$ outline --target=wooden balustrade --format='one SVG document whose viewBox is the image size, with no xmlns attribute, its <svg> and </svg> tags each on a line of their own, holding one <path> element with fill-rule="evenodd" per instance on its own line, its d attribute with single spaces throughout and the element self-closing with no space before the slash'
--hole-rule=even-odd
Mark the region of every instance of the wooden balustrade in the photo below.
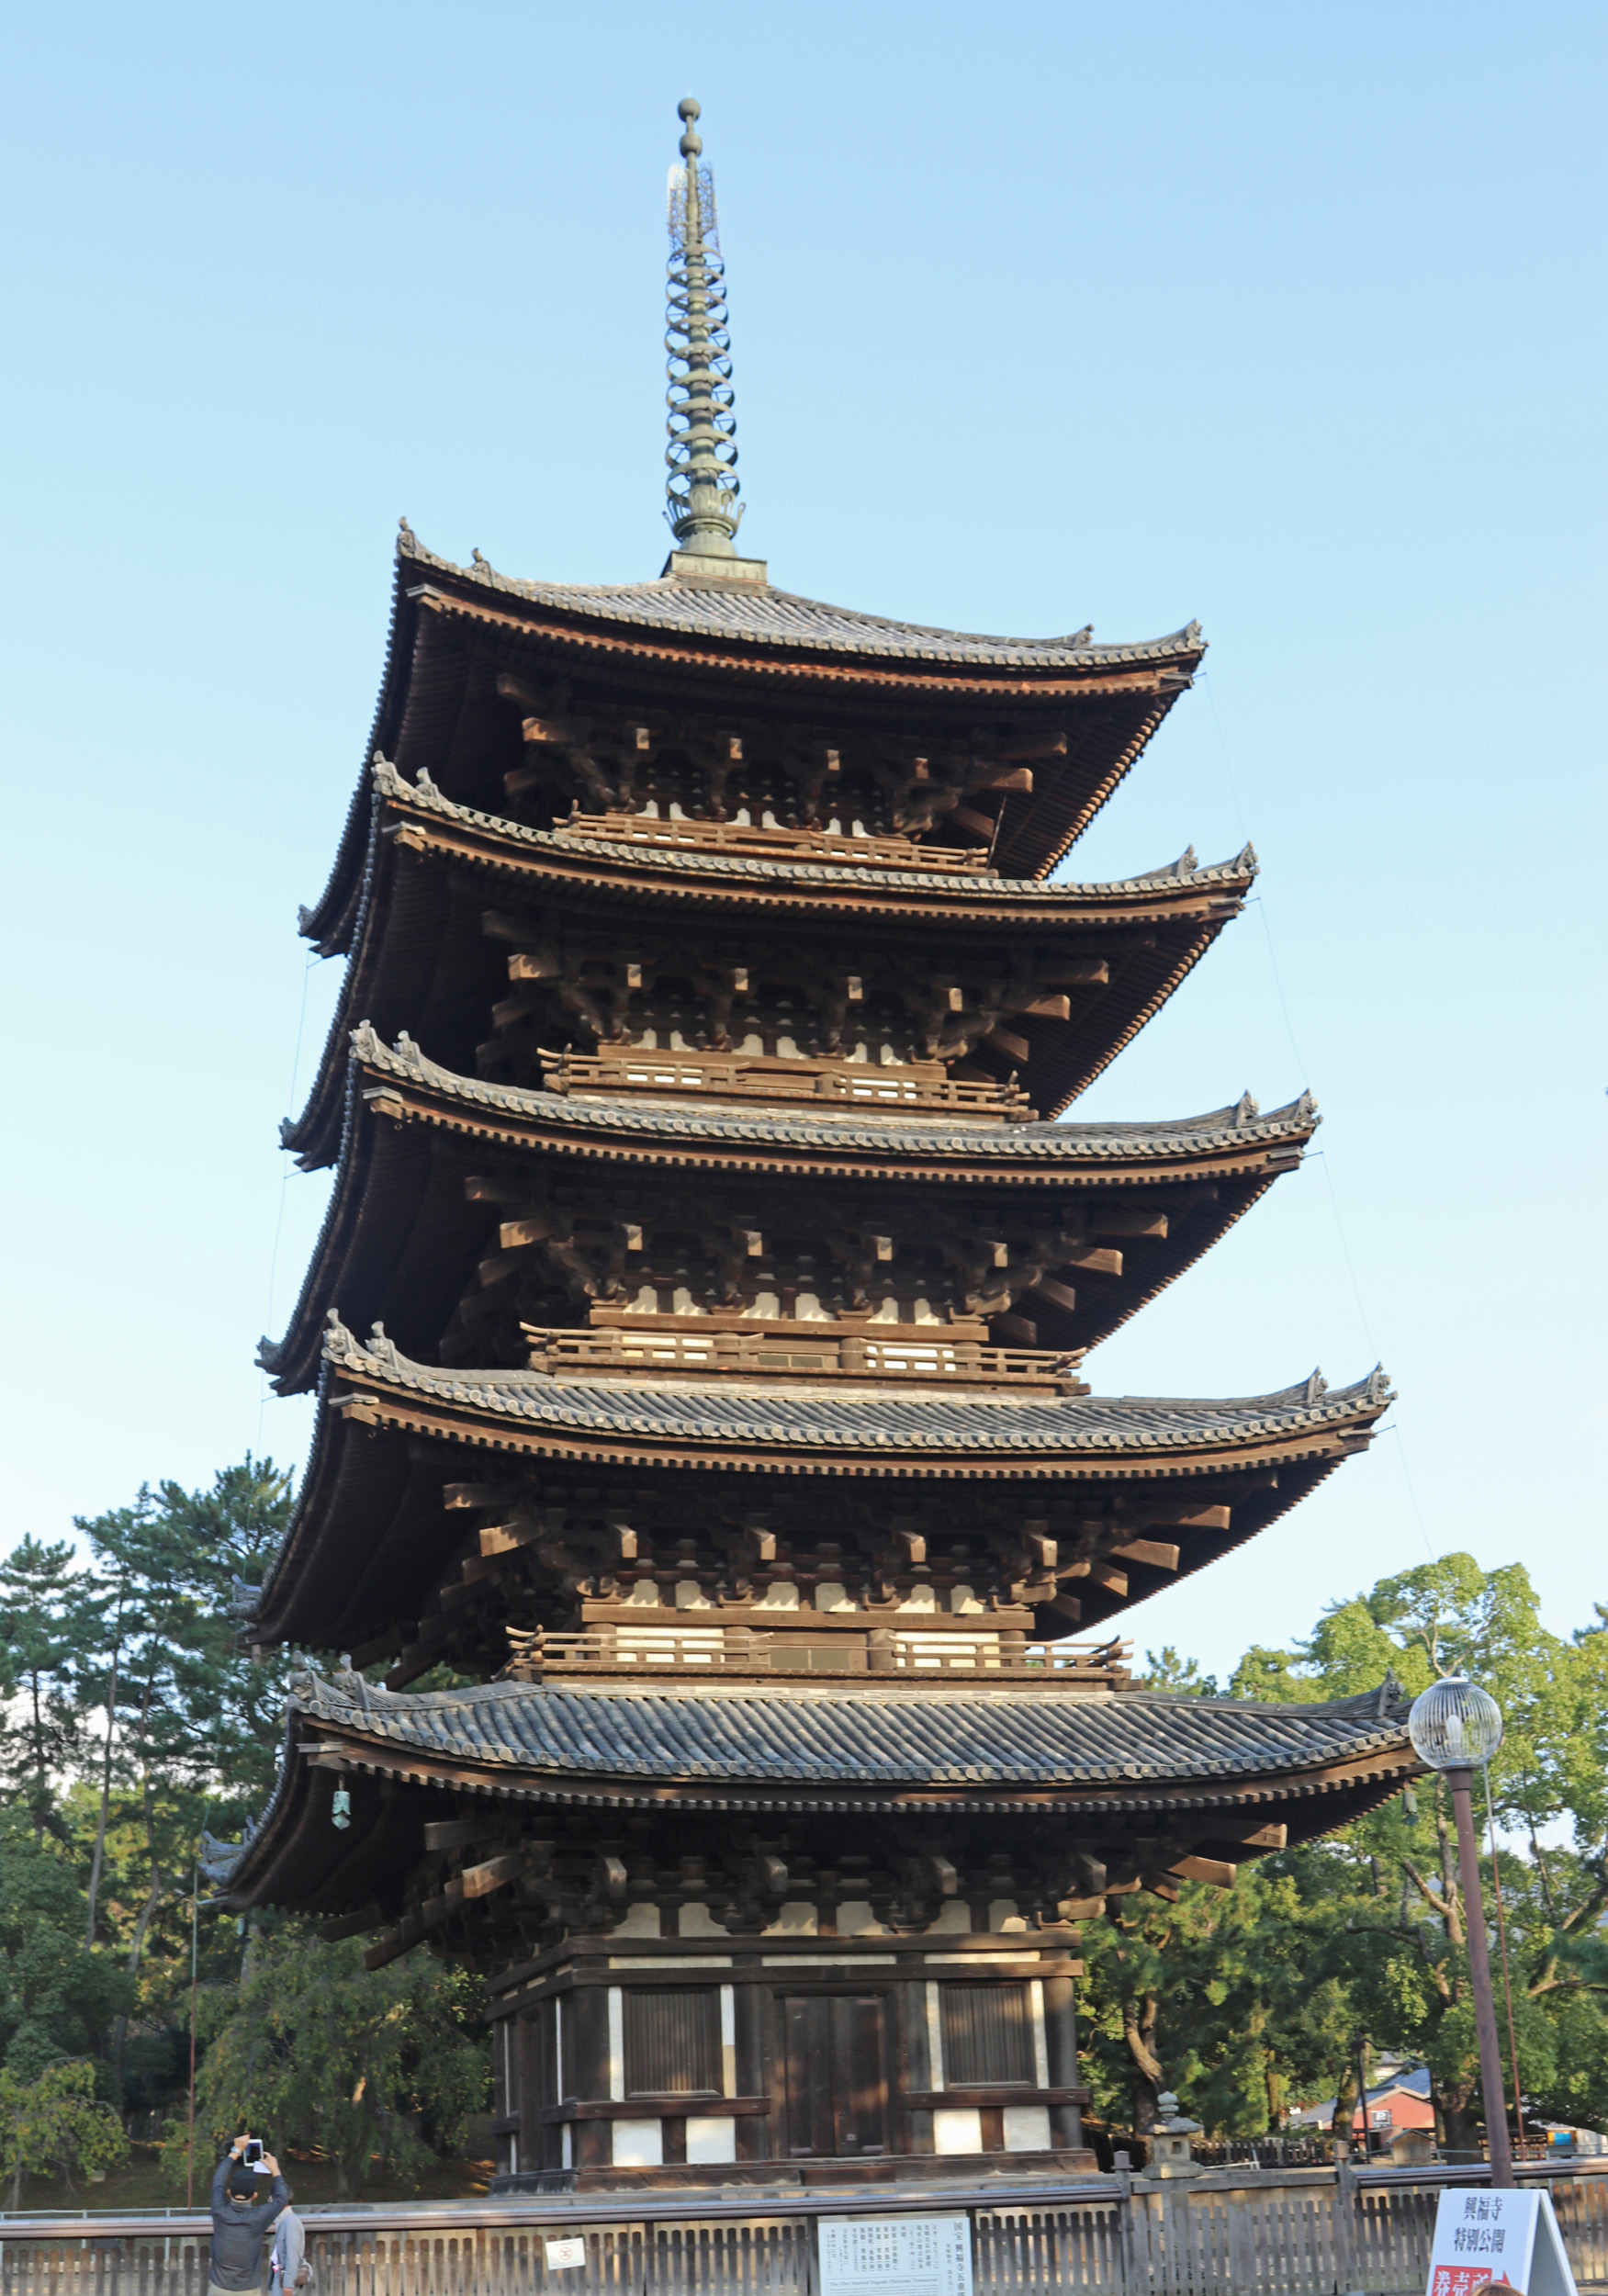
<svg viewBox="0 0 1608 2296">
<path fill-rule="evenodd" d="M 951 1077 L 938 1062 L 909 1062 L 892 1066 L 844 1060 L 773 1057 L 753 1054 L 609 1048 L 592 1054 L 541 1050 L 545 1086 L 555 1093 L 630 1094 L 646 1091 L 743 1100 L 812 1102 L 818 1107 L 881 1110 L 973 1120 L 1027 1120 L 1035 1114 L 1029 1100 L 1016 1085 Z"/>
<path fill-rule="evenodd" d="M 965 874 L 985 873 L 988 865 L 986 850 L 923 845 L 908 838 L 707 820 L 674 820 L 644 814 L 575 815 L 562 825 L 561 835 L 667 850 L 706 851 L 784 862 L 791 861 Z"/>
<path fill-rule="evenodd" d="M 849 2183 L 854 2164 L 810 2163 L 810 2185 L 748 2195 L 737 2185 L 680 2196 L 649 2190 L 302 2210 L 316 2296 L 805 2296 L 819 2284 L 815 2227 L 822 2217 L 969 2216 L 975 2296 L 1332 2296 L 1335 2288 L 1415 2296 L 1424 2288 L 1438 2193 L 1436 2180 L 1369 2189 L 1334 2169 L 1219 2170 L 1170 2185 L 1123 2176 L 989 2178 Z M 107 2212 L 0 2218 L 0 2296 L 206 2296 L 208 2223 L 200 2212 Z M 1608 2175 L 1587 2161 L 1559 2170 L 1526 2166 L 1520 2181 L 1549 2189 L 1577 2284 L 1582 2290 L 1608 2285 Z M 580 2241 L 581 2266 L 548 2243 Z"/>
<path fill-rule="evenodd" d="M 1071 1395 L 1088 1391 L 1073 1373 L 1082 1353 L 999 1347 L 939 1336 L 878 1336 L 872 1328 L 797 1322 L 745 1332 L 728 1327 L 665 1330 L 658 1324 L 634 1331 L 624 1316 L 607 1328 L 569 1329 L 522 1324 L 532 1368 L 554 1373 L 652 1370 L 669 1375 L 838 1376 L 1003 1385 Z"/>
<path fill-rule="evenodd" d="M 1037 1678 L 1062 1687 L 1119 1690 L 1131 1685 L 1131 1642 L 1030 1643 L 1021 1634 L 915 1626 L 897 1628 L 873 1624 L 868 1613 L 846 1631 L 842 1614 L 832 1615 L 830 1626 L 808 1610 L 781 1614 L 777 1629 L 685 1622 L 692 1614 L 669 1614 L 678 1623 L 659 1625 L 646 1608 L 641 1625 L 616 1622 L 576 1631 L 506 1629 L 512 1654 L 503 1678 L 528 1681 L 566 1674 L 738 1674 L 749 1677 L 795 1671 L 894 1674 L 917 1672 Z"/>
</svg>

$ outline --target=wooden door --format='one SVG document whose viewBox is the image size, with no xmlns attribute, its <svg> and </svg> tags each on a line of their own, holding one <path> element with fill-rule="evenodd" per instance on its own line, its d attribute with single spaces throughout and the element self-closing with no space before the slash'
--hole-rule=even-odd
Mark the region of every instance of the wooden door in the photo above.
<svg viewBox="0 0 1608 2296">
<path fill-rule="evenodd" d="M 882 1996 L 797 1995 L 782 1998 L 788 2157 L 857 2157 L 886 2151 L 887 2110 Z"/>
</svg>

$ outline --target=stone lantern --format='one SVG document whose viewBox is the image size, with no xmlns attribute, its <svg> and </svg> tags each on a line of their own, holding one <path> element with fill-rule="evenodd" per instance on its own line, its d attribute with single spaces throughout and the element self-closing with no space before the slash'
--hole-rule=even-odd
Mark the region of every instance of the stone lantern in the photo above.
<svg viewBox="0 0 1608 2296">
<path fill-rule="evenodd" d="M 1182 2114 L 1176 2095 L 1169 2091 L 1158 2097 L 1158 2121 L 1151 2137 L 1152 2172 L 1161 2178 L 1174 2179 L 1195 2177 L 1202 2172 L 1193 2159 L 1192 2137 L 1201 2132 L 1202 2124 Z"/>
</svg>

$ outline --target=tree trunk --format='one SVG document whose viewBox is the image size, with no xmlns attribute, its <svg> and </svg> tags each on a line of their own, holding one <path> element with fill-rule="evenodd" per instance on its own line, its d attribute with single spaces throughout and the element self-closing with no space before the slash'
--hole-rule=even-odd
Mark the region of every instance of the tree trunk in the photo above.
<svg viewBox="0 0 1608 2296">
<path fill-rule="evenodd" d="M 98 1896 L 102 1870 L 108 1811 L 110 1781 L 115 1735 L 116 1702 L 120 1650 L 120 1644 L 114 1648 L 107 1699 L 107 1730 L 96 1831 L 89 1882 L 85 1944 L 86 1951 L 94 1949 Z"/>
<path fill-rule="evenodd" d="M 29 1677 L 31 1698 L 33 1746 L 35 1770 L 32 1817 L 36 1848 L 42 1848 L 45 1829 L 45 1815 L 49 1806 L 48 1771 L 43 1751 L 39 1679 L 39 1670 L 35 1667 Z"/>
<path fill-rule="evenodd" d="M 1459 2085 L 1440 2091 L 1437 2101 L 1445 2133 L 1445 2144 L 1449 2150 L 1478 2152 L 1479 2147 L 1472 2109 L 1472 2088 Z"/>
<path fill-rule="evenodd" d="M 128 1964 L 130 1975 L 137 1978 L 148 1927 L 162 1896 L 162 1875 L 154 1841 L 154 1808 L 151 1770 L 148 1758 L 142 1765 L 142 1794 L 148 1851 L 151 1866 L 151 1883 L 148 1896 L 135 1925 Z M 128 2026 L 127 2016 L 119 2016 L 116 2023 L 113 2061 L 114 2068 L 119 2071 Z M 148 1678 L 141 1704 L 141 1739 L 149 1713 L 152 1686 Z"/>
<path fill-rule="evenodd" d="M 1348 2058 L 1343 2065 L 1337 2084 L 1332 2128 L 1335 2139 L 1352 2141 L 1357 2099 L 1355 2068 Z"/>
<path fill-rule="evenodd" d="M 1124 2038 L 1140 2077 L 1134 2088 L 1134 2125 L 1137 2133 L 1148 2135 L 1155 2126 L 1155 2101 L 1164 2085 L 1164 2076 L 1153 2047 L 1158 2020 L 1159 1997 L 1152 1990 L 1137 1998 L 1123 2002 Z"/>
<path fill-rule="evenodd" d="M 152 1863 L 152 1878 L 147 1898 L 137 1919 L 132 1938 L 128 1966 L 130 1975 L 137 1978 L 147 1929 L 162 1896 L 162 1875 L 160 1867 L 153 1857 Z"/>
</svg>

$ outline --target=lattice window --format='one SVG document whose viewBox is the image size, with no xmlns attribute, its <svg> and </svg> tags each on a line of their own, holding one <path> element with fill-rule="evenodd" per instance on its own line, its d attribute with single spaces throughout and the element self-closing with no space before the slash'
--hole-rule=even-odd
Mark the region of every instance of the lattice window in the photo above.
<svg viewBox="0 0 1608 2296">
<path fill-rule="evenodd" d="M 624 2077 L 626 2096 L 721 2093 L 721 2035 L 718 1990 L 713 1987 L 692 1990 L 630 1990 L 624 1996 Z"/>
<path fill-rule="evenodd" d="M 945 2082 L 950 2087 L 1015 2084 L 1033 2085 L 1035 2062 L 1029 1988 L 1025 1983 L 947 1983 L 940 1986 Z"/>
</svg>

